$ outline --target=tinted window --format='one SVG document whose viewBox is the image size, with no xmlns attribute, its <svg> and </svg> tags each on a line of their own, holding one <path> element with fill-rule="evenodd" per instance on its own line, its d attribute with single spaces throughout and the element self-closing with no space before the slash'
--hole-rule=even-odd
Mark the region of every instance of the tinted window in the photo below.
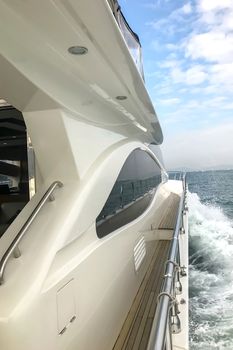
<svg viewBox="0 0 233 350">
<path fill-rule="evenodd" d="M 147 152 L 137 149 L 131 153 L 124 164 L 115 184 L 103 208 L 96 221 L 97 237 L 102 237 L 133 220 L 143 213 L 150 203 L 153 197 L 156 188 L 161 181 L 161 170 L 159 167 Z"/>
<path fill-rule="evenodd" d="M 26 126 L 21 112 L 10 106 L 6 102 L 6 106 L 0 107 L 0 237 L 4 234 L 7 229 L 24 207 L 29 200 L 29 187 L 28 164 L 28 156 L 27 139 Z"/>
</svg>

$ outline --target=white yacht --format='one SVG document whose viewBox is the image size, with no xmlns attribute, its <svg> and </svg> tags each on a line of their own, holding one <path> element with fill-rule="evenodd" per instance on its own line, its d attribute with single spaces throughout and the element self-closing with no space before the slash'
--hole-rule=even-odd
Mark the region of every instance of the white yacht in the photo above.
<svg viewBox="0 0 233 350">
<path fill-rule="evenodd" d="M 116 0 L 49 0 L 45 1 L 27 0 L 0 0 L 0 223 L 0 350 L 141 350 L 188 349 L 188 223 L 187 190 L 185 180 L 168 180 L 159 147 L 163 139 L 161 128 L 144 83 L 139 37 L 129 27 Z"/>
</svg>

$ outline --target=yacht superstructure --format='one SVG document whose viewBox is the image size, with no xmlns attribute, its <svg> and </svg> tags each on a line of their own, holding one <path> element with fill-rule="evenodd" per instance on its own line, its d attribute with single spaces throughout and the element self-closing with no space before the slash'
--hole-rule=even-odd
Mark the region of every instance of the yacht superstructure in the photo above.
<svg viewBox="0 0 233 350">
<path fill-rule="evenodd" d="M 0 172 L 1 176 L 0 193 L 1 208 L 0 231 L 0 348 L 4 350 L 54 350 L 165 349 L 188 349 L 187 250 L 187 191 L 185 182 L 180 180 L 168 181 L 159 146 L 163 139 L 161 128 L 152 104 L 144 85 L 140 42 L 127 23 L 116 1 L 95 0 L 44 1 L 0 1 L 0 102 Z M 178 317 L 178 307 L 182 313 Z"/>
</svg>

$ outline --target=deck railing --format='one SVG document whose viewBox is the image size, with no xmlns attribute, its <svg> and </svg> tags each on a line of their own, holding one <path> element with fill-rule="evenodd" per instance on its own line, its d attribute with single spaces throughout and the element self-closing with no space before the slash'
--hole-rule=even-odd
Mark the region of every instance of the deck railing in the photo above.
<svg viewBox="0 0 233 350">
<path fill-rule="evenodd" d="M 177 180 L 182 181 L 184 178 L 185 177 L 185 173 L 182 171 L 168 171 L 168 175 L 170 180 Z"/>
<path fill-rule="evenodd" d="M 176 295 L 181 293 L 182 287 L 180 281 L 180 274 L 186 275 L 185 274 L 184 268 L 180 266 L 179 241 L 179 235 L 184 233 L 183 220 L 187 212 L 187 190 L 186 177 L 184 174 L 182 179 L 183 185 L 183 192 L 180 201 L 177 216 L 176 226 L 175 227 L 172 240 L 171 240 L 169 253 L 165 268 L 164 279 L 160 294 L 159 293 L 155 317 L 153 322 L 147 350 L 172 350 L 172 333 L 179 333 L 181 329 L 180 321 L 178 315 L 178 304 L 176 299 Z"/>
</svg>

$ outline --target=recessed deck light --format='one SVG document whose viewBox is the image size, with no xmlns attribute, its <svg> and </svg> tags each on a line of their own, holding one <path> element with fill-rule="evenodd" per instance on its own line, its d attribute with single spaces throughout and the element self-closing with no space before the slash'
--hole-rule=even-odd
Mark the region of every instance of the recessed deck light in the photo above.
<svg viewBox="0 0 233 350">
<path fill-rule="evenodd" d="M 83 55 L 87 54 L 88 50 L 86 47 L 80 46 L 72 46 L 68 48 L 68 52 L 74 55 Z"/>
<path fill-rule="evenodd" d="M 119 95 L 121 96 L 116 96 L 116 99 L 119 100 L 126 100 L 127 98 L 127 96 Z"/>
</svg>

